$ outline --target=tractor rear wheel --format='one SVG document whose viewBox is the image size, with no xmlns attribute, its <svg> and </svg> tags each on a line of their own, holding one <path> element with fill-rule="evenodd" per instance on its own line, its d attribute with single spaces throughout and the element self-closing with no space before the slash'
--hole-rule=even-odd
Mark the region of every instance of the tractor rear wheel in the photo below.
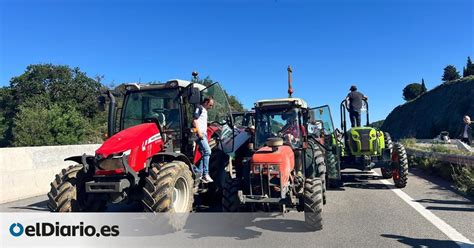
<svg viewBox="0 0 474 248">
<path fill-rule="evenodd" d="M 391 153 L 393 152 L 393 143 L 389 134 L 390 133 L 384 132 L 385 142 L 385 148 L 388 149 L 386 148 L 390 149 Z M 382 177 L 385 179 L 389 179 L 392 178 L 392 172 L 390 167 L 386 167 L 388 168 L 381 168 Z"/>
<path fill-rule="evenodd" d="M 106 200 L 94 197 L 98 195 L 86 194 L 85 189 L 86 174 L 84 172 L 83 165 L 77 164 L 64 169 L 58 174 L 56 174 L 55 179 L 51 184 L 50 192 L 47 194 L 48 198 L 48 208 L 53 212 L 100 212 L 105 210 L 106 206 Z"/>
<path fill-rule="evenodd" d="M 396 143 L 394 143 L 393 151 L 392 153 L 393 175 L 393 179 L 396 187 L 399 188 L 403 188 L 406 186 L 408 178 L 408 160 L 405 148 L 402 144 Z"/>
<path fill-rule="evenodd" d="M 237 178 L 233 178 L 228 174 L 230 173 L 226 173 L 226 176 L 223 185 L 222 204 L 222 208 L 223 212 L 238 212 L 240 207 L 240 200 L 238 194 L 239 189 L 240 191 L 240 180 Z"/>
<path fill-rule="evenodd" d="M 149 174 L 145 179 L 145 184 L 143 190 L 143 197 L 142 201 L 145 211 L 160 213 L 168 213 L 166 216 L 169 226 L 174 230 L 181 230 L 186 222 L 188 214 L 192 209 L 194 199 L 193 190 L 194 181 L 188 165 L 181 161 L 173 161 L 164 164 L 152 163 Z"/>
<path fill-rule="evenodd" d="M 322 218 L 323 202 L 323 190 L 322 183 L 320 178 L 306 178 L 304 186 L 304 206 L 305 222 L 311 230 L 321 230 L 323 226 Z"/>
</svg>

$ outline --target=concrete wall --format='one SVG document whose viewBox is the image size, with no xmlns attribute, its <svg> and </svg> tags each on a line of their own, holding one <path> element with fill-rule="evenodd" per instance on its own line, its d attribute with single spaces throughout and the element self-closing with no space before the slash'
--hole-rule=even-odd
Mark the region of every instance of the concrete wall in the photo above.
<svg viewBox="0 0 474 248">
<path fill-rule="evenodd" d="M 54 178 L 55 174 L 59 173 L 61 169 L 75 163 L 71 161 L 62 161 L 67 157 L 79 155 L 85 153 L 94 155 L 95 150 L 101 145 L 94 144 L 92 145 L 49 146 L 36 147 L 0 148 L 0 204 L 45 194 L 50 191 L 50 183 Z"/>
</svg>

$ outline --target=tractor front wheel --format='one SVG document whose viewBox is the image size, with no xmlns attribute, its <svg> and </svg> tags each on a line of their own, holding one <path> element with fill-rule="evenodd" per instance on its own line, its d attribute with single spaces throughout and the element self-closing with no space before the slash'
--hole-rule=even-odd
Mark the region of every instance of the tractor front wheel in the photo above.
<svg viewBox="0 0 474 248">
<path fill-rule="evenodd" d="M 323 190 L 322 183 L 320 178 L 306 178 L 304 185 L 304 208 L 305 222 L 311 230 L 321 230 L 323 226 L 322 220 L 323 200 Z"/>
<path fill-rule="evenodd" d="M 58 174 L 56 174 L 55 179 L 51 184 L 50 192 L 47 194 L 48 198 L 48 208 L 53 212 L 100 212 L 105 210 L 106 206 L 106 200 L 100 198 L 90 194 L 86 194 L 85 189 L 86 174 L 84 172 L 83 165 L 77 164 L 64 169 Z"/>
<path fill-rule="evenodd" d="M 167 213 L 166 217 L 169 225 L 174 230 L 181 230 L 184 226 L 189 212 L 191 212 L 194 199 L 193 194 L 193 185 L 194 183 L 191 172 L 187 164 L 181 161 L 174 161 L 162 164 L 153 163 L 150 169 L 150 174 L 146 177 L 143 192 L 143 198 L 142 202 L 144 206 L 145 211 L 161 213 Z"/>
<path fill-rule="evenodd" d="M 402 188 L 406 187 L 408 178 L 408 161 L 406 151 L 403 145 L 395 142 L 392 154 L 392 176 L 396 187 L 398 188 Z"/>
<path fill-rule="evenodd" d="M 238 192 L 240 188 L 240 180 L 236 178 L 232 178 L 229 174 L 230 173 L 226 173 L 225 179 L 223 185 L 222 204 L 222 208 L 223 212 L 238 212 L 239 210 L 240 204 L 240 200 L 238 194 Z"/>
<path fill-rule="evenodd" d="M 390 149 L 391 153 L 393 152 L 393 143 L 389 134 L 390 133 L 385 132 L 384 135 L 385 141 L 384 139 L 385 145 L 385 149 Z M 392 178 L 392 172 L 390 169 L 390 167 L 386 168 L 381 168 L 382 177 L 385 179 L 389 179 Z"/>
</svg>

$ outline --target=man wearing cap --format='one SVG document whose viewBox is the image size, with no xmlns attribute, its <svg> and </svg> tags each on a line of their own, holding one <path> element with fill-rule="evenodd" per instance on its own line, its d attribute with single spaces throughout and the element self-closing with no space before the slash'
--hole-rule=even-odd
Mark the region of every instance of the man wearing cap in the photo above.
<svg viewBox="0 0 474 248">
<path fill-rule="evenodd" d="M 347 95 L 346 99 L 346 103 L 349 102 L 348 105 L 351 124 L 351 127 L 360 127 L 361 125 L 361 111 L 363 103 L 363 100 L 367 100 L 369 98 L 368 97 L 361 93 L 357 91 L 357 86 L 353 85 L 352 85 L 350 89 L 350 93 Z"/>
</svg>

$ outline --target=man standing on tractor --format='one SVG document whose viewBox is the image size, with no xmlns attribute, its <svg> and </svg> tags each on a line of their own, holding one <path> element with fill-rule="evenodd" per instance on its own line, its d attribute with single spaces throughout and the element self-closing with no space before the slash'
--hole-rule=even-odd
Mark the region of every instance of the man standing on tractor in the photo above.
<svg viewBox="0 0 474 248">
<path fill-rule="evenodd" d="M 202 157 L 200 161 L 198 167 L 202 175 L 201 180 L 205 183 L 210 183 L 214 181 L 209 175 L 209 161 L 211 153 L 211 149 L 208 142 L 207 132 L 208 114 L 207 110 L 211 109 L 214 105 L 214 101 L 212 97 L 207 97 L 203 99 L 202 105 L 198 105 L 195 110 L 193 116 L 194 120 L 193 121 L 193 126 L 195 127 L 196 133 L 198 137 L 197 144 L 201 153 Z"/>
<path fill-rule="evenodd" d="M 351 124 L 351 127 L 360 127 L 361 125 L 361 111 L 363 104 L 363 100 L 367 100 L 369 98 L 368 97 L 361 93 L 357 91 L 357 86 L 353 85 L 352 85 L 350 89 L 350 93 L 347 95 L 346 99 L 346 103 L 349 102 L 348 105 L 349 112 Z"/>
</svg>

